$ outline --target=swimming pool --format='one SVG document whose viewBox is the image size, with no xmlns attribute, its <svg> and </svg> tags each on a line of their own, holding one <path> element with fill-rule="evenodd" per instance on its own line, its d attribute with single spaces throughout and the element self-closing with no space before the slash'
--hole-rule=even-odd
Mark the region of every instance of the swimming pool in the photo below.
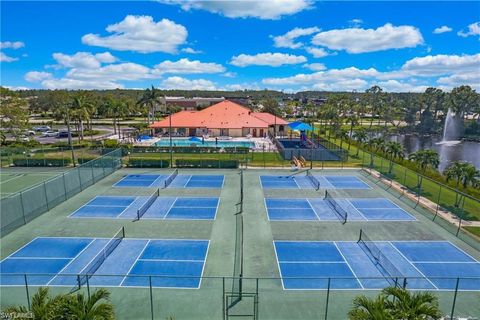
<svg viewBox="0 0 480 320">
<path fill-rule="evenodd" d="M 251 141 L 224 141 L 218 140 L 218 142 L 213 141 L 209 140 L 206 140 L 202 143 L 201 141 L 197 142 L 195 141 L 191 141 L 185 138 L 172 138 L 172 146 L 190 146 L 194 145 L 200 147 L 217 147 L 221 148 L 230 147 L 246 147 L 251 148 L 255 147 L 255 143 Z M 158 141 L 154 144 L 155 146 L 166 147 L 170 146 L 170 142 L 168 138 Z"/>
</svg>

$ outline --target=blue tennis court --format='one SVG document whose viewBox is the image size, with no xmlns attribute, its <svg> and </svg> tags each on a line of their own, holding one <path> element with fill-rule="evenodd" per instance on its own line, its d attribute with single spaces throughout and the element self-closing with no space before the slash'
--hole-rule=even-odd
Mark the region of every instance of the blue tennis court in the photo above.
<svg viewBox="0 0 480 320">
<path fill-rule="evenodd" d="M 276 221 L 338 221 L 339 217 L 329 202 L 323 198 L 265 198 L 265 204 L 269 220 Z M 386 198 L 335 198 L 335 202 L 347 213 L 347 221 L 416 221 L 415 217 L 410 214 Z"/>
<path fill-rule="evenodd" d="M 283 286 L 287 290 L 323 290 L 328 288 L 328 278 L 331 278 L 331 289 L 380 289 L 395 283 L 393 279 L 398 278 L 398 283 L 403 283 L 403 279 L 407 278 L 406 287 L 410 289 L 451 290 L 455 289 L 457 277 L 471 278 L 460 280 L 458 289 L 476 291 L 480 290 L 480 263 L 451 243 L 446 241 L 381 241 L 367 242 L 370 249 L 366 249 L 362 242 L 347 242 L 313 241 L 309 242 L 299 241 L 274 241 L 274 245 Z M 379 259 L 372 258 L 371 252 L 376 252 L 375 257 L 383 257 Z M 372 244 L 378 249 L 373 249 Z"/>
<path fill-rule="evenodd" d="M 191 220 L 215 220 L 218 209 L 219 201 L 219 197 L 157 197 L 153 203 L 147 203 L 150 197 L 142 196 L 97 196 L 86 204 L 71 214 L 70 217 L 77 218 L 100 218 L 123 219 L 133 219 L 137 218 L 137 211 L 145 205 L 150 205 L 142 215 L 141 219 Z"/>
<path fill-rule="evenodd" d="M 114 287 L 149 287 L 149 278 L 143 275 L 156 275 L 160 277 L 152 277 L 152 286 L 156 287 L 177 288 L 199 288 L 205 262 L 209 246 L 209 240 L 184 240 L 128 239 L 124 238 L 98 268 L 88 280 L 91 286 Z M 102 251 L 111 239 L 97 238 L 57 238 L 41 237 L 35 239 L 11 255 L 0 262 L 0 285 L 5 286 L 16 286 L 25 284 L 24 274 L 26 273 L 29 285 L 46 286 L 69 286 L 73 287 L 78 284 L 75 275 L 85 274 L 90 265 Z"/>
<path fill-rule="evenodd" d="M 314 189 L 316 188 L 308 177 L 304 175 L 292 176 L 284 176 L 262 175 L 260 178 L 262 188 L 267 189 Z M 313 177 L 318 181 L 320 188 L 325 189 L 372 189 L 366 182 L 355 176 L 326 176 L 314 175 Z"/>
<path fill-rule="evenodd" d="M 165 181 L 168 181 L 168 188 L 222 188 L 224 181 L 224 175 L 183 175 L 179 174 L 174 176 L 172 181 L 166 180 L 171 176 L 167 175 L 145 174 L 140 174 L 138 175 L 128 175 L 122 178 L 121 180 L 114 184 L 114 187 L 134 187 L 161 188 L 165 187 Z"/>
</svg>

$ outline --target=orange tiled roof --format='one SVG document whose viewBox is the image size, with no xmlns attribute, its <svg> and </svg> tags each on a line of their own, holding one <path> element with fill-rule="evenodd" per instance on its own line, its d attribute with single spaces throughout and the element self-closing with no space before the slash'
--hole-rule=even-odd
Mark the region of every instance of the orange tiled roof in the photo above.
<svg viewBox="0 0 480 320">
<path fill-rule="evenodd" d="M 283 119 L 279 117 L 277 117 L 272 114 L 265 112 L 258 112 L 256 113 L 252 113 L 254 116 L 266 122 L 271 125 L 277 124 L 278 125 L 286 125 L 289 123 Z M 275 119 L 276 117 L 276 121 Z"/>
<path fill-rule="evenodd" d="M 221 129 L 261 128 L 268 128 L 269 125 L 275 122 L 272 114 L 269 120 L 268 114 L 262 113 L 252 113 L 249 109 L 228 100 L 226 100 L 199 111 L 183 111 L 176 113 L 171 116 L 172 127 L 198 128 Z M 168 117 L 160 121 L 156 122 L 149 126 L 151 128 L 167 128 L 171 124 Z M 286 124 L 287 122 L 277 117 L 277 124 Z M 280 123 L 281 120 L 285 123 Z"/>
</svg>

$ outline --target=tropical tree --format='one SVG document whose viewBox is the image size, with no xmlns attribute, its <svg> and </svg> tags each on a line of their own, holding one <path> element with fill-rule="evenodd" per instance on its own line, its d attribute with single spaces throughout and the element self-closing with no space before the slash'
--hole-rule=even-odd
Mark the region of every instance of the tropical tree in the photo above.
<svg viewBox="0 0 480 320">
<path fill-rule="evenodd" d="M 387 302 L 384 295 L 379 295 L 374 299 L 369 298 L 363 295 L 354 298 L 353 303 L 353 309 L 349 310 L 348 316 L 350 320 L 395 320 L 395 318 L 391 315 L 390 311 L 386 307 Z"/>
<path fill-rule="evenodd" d="M 386 143 L 385 148 L 385 152 L 387 155 L 390 161 L 389 165 L 389 169 L 388 173 L 391 174 L 393 167 L 393 161 L 396 159 L 403 159 L 405 155 L 403 145 L 397 142 L 396 142 L 391 141 Z"/>
<path fill-rule="evenodd" d="M 428 168 L 437 169 L 440 163 L 439 156 L 436 151 L 429 149 L 424 150 L 420 150 L 409 155 L 409 160 L 413 161 L 421 170 L 424 175 Z M 417 178 L 418 182 L 417 188 L 421 189 L 423 180 L 423 176 L 418 174 Z"/>
<path fill-rule="evenodd" d="M 423 109 L 429 111 L 432 115 L 434 126 L 433 130 L 437 127 L 438 123 L 437 124 L 439 110 L 440 111 L 446 112 L 445 103 L 446 95 L 441 89 L 430 87 L 425 90 L 425 92 L 420 95 L 420 104 Z"/>
<path fill-rule="evenodd" d="M 58 120 L 63 120 L 67 127 L 68 137 L 68 144 L 71 150 L 71 153 L 73 166 L 76 166 L 75 156 L 73 148 L 72 140 L 71 127 L 71 121 L 72 117 L 71 112 L 71 101 L 70 96 L 68 93 L 61 91 L 53 91 L 49 93 L 50 98 L 49 99 L 50 106 L 53 111 L 54 117 Z"/>
<path fill-rule="evenodd" d="M 350 320 L 391 320 L 395 319 L 416 320 L 437 320 L 441 318 L 442 314 L 439 306 L 438 297 L 429 292 L 411 292 L 405 289 L 396 287 L 389 287 L 384 289 L 378 296 L 373 299 L 363 295 L 356 297 L 353 301 L 353 307 L 348 314 Z"/>
<path fill-rule="evenodd" d="M 85 320 L 95 319 L 102 320 L 113 320 L 115 317 L 113 306 L 109 301 L 110 293 L 106 289 L 102 288 L 93 292 L 87 299 L 83 293 L 68 296 L 68 304 L 67 309 L 72 319 Z"/>
<path fill-rule="evenodd" d="M 469 163 L 464 162 L 454 161 L 443 173 L 448 181 L 452 180 L 456 180 L 456 187 L 458 190 L 461 183 L 464 189 L 471 185 L 474 187 L 478 186 L 480 177 L 480 171 L 476 169 L 476 167 Z M 459 193 L 457 191 L 455 202 L 455 207 L 458 207 L 461 201 L 461 197 L 459 197 Z"/>
<path fill-rule="evenodd" d="M 93 102 L 89 98 L 85 92 L 79 92 L 72 97 L 71 107 L 72 109 L 71 114 L 71 118 L 76 120 L 78 124 L 79 140 L 83 140 L 84 136 L 84 122 L 88 122 L 93 114 L 95 109 Z"/>
<path fill-rule="evenodd" d="M 372 127 L 374 118 L 377 117 L 380 122 L 380 116 L 385 108 L 385 94 L 382 89 L 378 86 L 373 86 L 365 91 L 364 102 L 368 108 L 370 112 L 370 130 Z"/>
<path fill-rule="evenodd" d="M 6 132 L 11 133 L 14 137 L 19 137 L 22 132 L 22 129 L 26 129 L 28 125 L 28 105 L 25 99 L 20 98 L 17 94 L 14 93 L 9 90 L 5 90 L 6 95 L 1 95 L 0 121 L 0 125 Z"/>
<path fill-rule="evenodd" d="M 354 114 L 352 109 L 352 111 L 353 112 L 349 114 L 346 119 L 346 123 L 350 125 L 349 133 L 349 137 L 352 138 L 353 138 L 353 127 L 359 124 L 359 118 L 357 114 L 355 112 Z M 348 150 L 350 150 L 350 141 L 348 145 Z"/>
<path fill-rule="evenodd" d="M 368 135 L 365 129 L 365 128 L 362 127 L 360 128 L 354 132 L 353 136 L 359 145 L 357 148 L 356 157 L 358 157 L 361 145 L 362 147 L 364 143 L 368 138 Z"/>
<path fill-rule="evenodd" d="M 158 105 L 162 106 L 162 110 L 166 110 L 166 103 L 161 94 L 159 90 L 152 85 L 151 88 L 147 88 L 144 92 L 140 99 L 137 101 L 137 105 L 140 105 L 148 109 L 148 123 L 153 122 L 155 115 L 155 111 Z"/>
<path fill-rule="evenodd" d="M 70 319 L 87 320 L 93 319 L 100 320 L 113 320 L 115 316 L 113 306 L 109 300 L 110 293 L 105 289 L 101 289 L 95 290 L 87 299 L 82 292 L 75 295 L 71 294 L 61 294 L 52 297 L 48 288 L 40 287 L 37 292 L 33 295 L 30 311 L 33 313 L 34 319 L 44 320 L 55 319 L 64 320 Z M 24 306 L 11 306 L 2 310 L 6 313 L 27 313 L 29 310 Z"/>
</svg>

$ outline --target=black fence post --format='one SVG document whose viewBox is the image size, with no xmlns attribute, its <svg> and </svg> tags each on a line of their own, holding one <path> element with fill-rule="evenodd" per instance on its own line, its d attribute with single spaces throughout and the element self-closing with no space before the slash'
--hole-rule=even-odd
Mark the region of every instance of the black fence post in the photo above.
<svg viewBox="0 0 480 320">
<path fill-rule="evenodd" d="M 455 289 L 453 302 L 452 307 L 450 319 L 453 320 L 454 318 L 454 313 L 456 302 L 458 290 L 459 284 L 459 278 L 457 278 Z"/>
<path fill-rule="evenodd" d="M 329 303 L 330 289 L 331 279 L 329 278 L 328 277 L 327 290 L 326 302 L 325 309 L 325 320 L 329 319 L 328 318 L 328 311 Z"/>
<path fill-rule="evenodd" d="M 25 284 L 26 294 L 27 300 L 28 310 L 31 310 L 30 298 L 28 284 L 27 280 L 27 276 L 28 275 L 24 274 L 24 278 Z"/>
<path fill-rule="evenodd" d="M 149 285 L 150 299 L 151 319 L 154 320 L 154 313 L 153 296 L 152 281 L 152 277 L 150 274 L 149 279 Z"/>
</svg>

